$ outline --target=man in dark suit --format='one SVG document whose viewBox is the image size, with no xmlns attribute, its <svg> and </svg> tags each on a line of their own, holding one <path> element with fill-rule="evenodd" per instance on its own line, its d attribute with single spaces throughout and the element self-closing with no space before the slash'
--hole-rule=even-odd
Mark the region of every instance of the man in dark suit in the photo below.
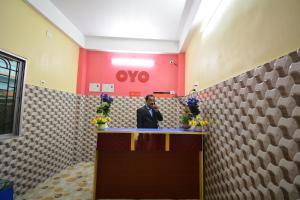
<svg viewBox="0 0 300 200">
<path fill-rule="evenodd" d="M 158 121 L 162 121 L 163 119 L 163 117 L 159 110 L 159 108 L 155 103 L 155 98 L 154 96 L 150 94 L 145 97 L 146 105 L 138 109 L 137 110 L 137 128 L 158 128 Z"/>
</svg>

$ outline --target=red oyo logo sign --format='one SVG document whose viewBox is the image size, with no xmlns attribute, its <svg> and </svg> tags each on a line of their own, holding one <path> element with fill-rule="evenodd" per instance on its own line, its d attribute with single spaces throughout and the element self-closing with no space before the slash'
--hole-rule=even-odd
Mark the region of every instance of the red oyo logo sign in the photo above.
<svg viewBox="0 0 300 200">
<path fill-rule="evenodd" d="M 144 83 L 148 81 L 150 76 L 148 72 L 144 71 L 138 72 L 140 71 L 135 71 L 127 70 L 129 71 L 121 70 L 117 72 L 116 77 L 118 81 L 123 82 L 127 81 L 129 77 L 130 81 L 131 82 L 135 82 L 136 78 L 141 82 Z"/>
</svg>

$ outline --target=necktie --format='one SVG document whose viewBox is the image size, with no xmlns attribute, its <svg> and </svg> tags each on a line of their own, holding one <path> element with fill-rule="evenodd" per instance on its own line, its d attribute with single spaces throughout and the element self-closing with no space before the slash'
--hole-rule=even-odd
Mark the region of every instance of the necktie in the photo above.
<svg viewBox="0 0 300 200">
<path fill-rule="evenodd" d="M 149 110 L 151 117 L 153 117 L 153 112 L 151 108 L 147 109 Z"/>
</svg>

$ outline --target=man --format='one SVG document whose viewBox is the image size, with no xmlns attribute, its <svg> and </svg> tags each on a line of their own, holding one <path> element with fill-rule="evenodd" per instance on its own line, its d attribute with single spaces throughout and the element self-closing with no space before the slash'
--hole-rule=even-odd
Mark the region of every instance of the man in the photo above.
<svg viewBox="0 0 300 200">
<path fill-rule="evenodd" d="M 163 117 L 159 110 L 159 108 L 155 103 L 155 98 L 154 96 L 150 94 L 145 97 L 146 105 L 138 109 L 137 110 L 137 128 L 158 128 L 158 121 L 162 121 L 163 119 Z"/>
</svg>

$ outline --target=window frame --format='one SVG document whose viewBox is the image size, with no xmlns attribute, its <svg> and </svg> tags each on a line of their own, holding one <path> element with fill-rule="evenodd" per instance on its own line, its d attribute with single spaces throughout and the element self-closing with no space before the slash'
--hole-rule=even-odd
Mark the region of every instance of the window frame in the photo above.
<svg viewBox="0 0 300 200">
<path fill-rule="evenodd" d="M 17 84 L 16 87 L 14 107 L 14 111 L 13 116 L 14 116 L 13 121 L 13 126 L 12 131 L 11 133 L 1 134 L 0 132 L 0 141 L 7 139 L 13 138 L 22 135 L 22 124 L 24 105 L 23 107 L 24 101 L 25 85 L 26 75 L 27 63 L 27 59 L 23 57 L 10 52 L 6 50 L 0 48 L 0 52 L 1 56 L 6 57 L 10 59 L 16 59 L 19 66 L 18 78 L 17 82 L 14 82 Z"/>
</svg>

